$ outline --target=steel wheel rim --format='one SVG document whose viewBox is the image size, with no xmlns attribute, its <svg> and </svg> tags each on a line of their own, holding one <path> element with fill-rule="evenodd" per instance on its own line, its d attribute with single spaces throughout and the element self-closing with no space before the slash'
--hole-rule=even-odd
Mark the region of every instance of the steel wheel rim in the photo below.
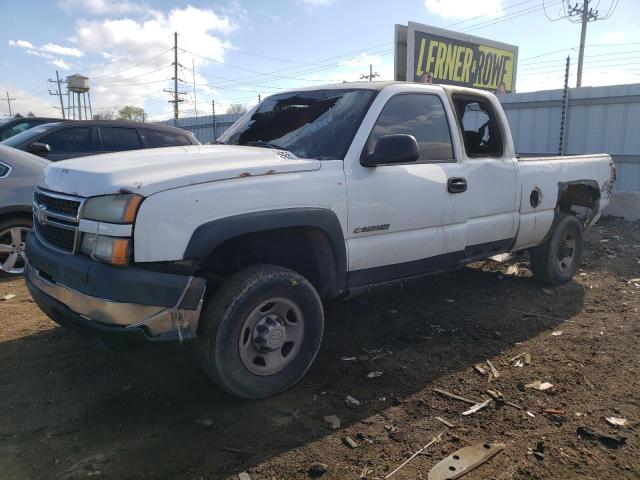
<svg viewBox="0 0 640 480">
<path fill-rule="evenodd" d="M 304 318 L 300 307 L 291 300 L 283 298 L 272 298 L 260 303 L 256 308 L 251 311 L 243 323 L 238 341 L 240 359 L 247 370 L 257 375 L 266 376 L 278 373 L 291 363 L 299 353 L 304 336 Z"/>
<path fill-rule="evenodd" d="M 576 240 L 574 235 L 570 232 L 566 232 L 562 237 L 558 251 L 557 260 L 557 265 L 560 272 L 565 273 L 571 270 L 576 251 Z"/>
<path fill-rule="evenodd" d="M 26 263 L 25 248 L 25 243 L 26 235 L 30 228 L 20 226 L 14 226 L 0 232 L 0 271 L 12 274 L 22 274 Z"/>
</svg>

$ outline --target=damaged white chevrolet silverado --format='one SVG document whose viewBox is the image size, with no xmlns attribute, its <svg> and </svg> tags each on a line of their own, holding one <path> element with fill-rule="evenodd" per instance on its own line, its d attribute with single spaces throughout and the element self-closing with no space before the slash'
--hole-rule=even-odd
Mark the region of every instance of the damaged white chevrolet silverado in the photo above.
<svg viewBox="0 0 640 480">
<path fill-rule="evenodd" d="M 268 97 L 236 123 L 213 145 L 124 152 L 55 163 L 46 168 L 34 196 L 34 231 L 28 235 L 26 280 L 35 301 L 53 320 L 96 343 L 112 349 L 137 349 L 142 346 L 195 339 L 202 365 L 212 379 L 231 394 L 247 398 L 260 398 L 281 392 L 298 382 L 313 362 L 321 343 L 324 321 L 323 300 L 349 296 L 376 285 L 457 269 L 471 262 L 506 252 L 529 251 L 535 278 L 553 285 L 571 280 L 580 262 L 583 230 L 596 222 L 607 203 L 616 170 L 608 154 L 549 158 L 517 158 L 506 118 L 494 94 L 456 87 L 402 83 L 356 83 L 292 91 Z"/>
</svg>

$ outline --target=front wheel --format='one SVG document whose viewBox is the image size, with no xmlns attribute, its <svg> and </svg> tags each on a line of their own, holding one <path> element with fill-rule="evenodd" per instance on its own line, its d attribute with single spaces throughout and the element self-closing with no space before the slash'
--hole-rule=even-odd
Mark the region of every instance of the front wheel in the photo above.
<svg viewBox="0 0 640 480">
<path fill-rule="evenodd" d="M 31 220 L 26 217 L 17 216 L 0 220 L 0 276 L 18 276 L 23 274 L 26 261 L 25 250 L 25 242 L 26 236 L 32 225 Z"/>
<path fill-rule="evenodd" d="M 198 352 L 201 364 L 209 376 L 221 387 L 231 394 L 244 398 L 255 399 L 277 394 L 291 387 L 302 378 L 311 365 L 319 349 L 323 333 L 324 317 L 321 301 L 315 289 L 307 279 L 292 270 L 272 265 L 260 265 L 241 270 L 227 279 L 208 299 L 203 309 L 198 334 Z"/>
<path fill-rule="evenodd" d="M 582 226 L 575 216 L 569 215 L 564 215 L 557 224 L 548 239 L 540 246 L 531 249 L 531 266 L 534 278 L 543 283 L 551 285 L 556 285 L 568 282 L 574 276 L 581 261 L 583 247 Z"/>
</svg>

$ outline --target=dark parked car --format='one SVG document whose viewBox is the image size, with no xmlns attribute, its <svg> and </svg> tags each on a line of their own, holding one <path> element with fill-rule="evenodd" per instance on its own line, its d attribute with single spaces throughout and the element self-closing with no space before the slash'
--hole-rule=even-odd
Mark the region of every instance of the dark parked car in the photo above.
<svg viewBox="0 0 640 480">
<path fill-rule="evenodd" d="M 62 121 L 58 118 L 36 117 L 20 117 L 11 119 L 0 124 L 0 142 L 34 127 L 42 124 Z"/>
<path fill-rule="evenodd" d="M 2 142 L 2 144 L 37 155 L 52 161 L 104 153 L 149 148 L 190 145 L 199 144 L 196 138 L 190 132 L 171 126 L 123 121 L 75 121 L 44 124 L 18 134 Z"/>
</svg>

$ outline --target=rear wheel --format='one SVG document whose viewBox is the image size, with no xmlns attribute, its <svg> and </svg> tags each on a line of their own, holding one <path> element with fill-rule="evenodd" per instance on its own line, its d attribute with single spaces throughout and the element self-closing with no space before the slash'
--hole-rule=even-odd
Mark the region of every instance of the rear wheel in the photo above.
<svg viewBox="0 0 640 480">
<path fill-rule="evenodd" d="M 581 261 L 583 247 L 582 226 L 578 220 L 572 215 L 564 215 L 560 220 L 545 243 L 531 250 L 531 267 L 535 278 L 545 284 L 556 285 L 568 282 L 574 276 Z"/>
<path fill-rule="evenodd" d="M 9 217 L 4 219 L 0 220 L 0 275 L 7 276 L 17 276 L 23 274 L 26 260 L 25 251 L 25 244 L 26 236 L 32 225 L 32 221 L 25 217 Z"/>
<path fill-rule="evenodd" d="M 277 394 L 291 387 L 301 379 L 311 365 L 318 351 L 322 339 L 324 318 L 321 301 L 315 289 L 307 279 L 292 270 L 272 265 L 262 265 L 245 269 L 231 276 L 208 298 L 202 313 L 198 335 L 198 351 L 201 363 L 208 374 L 217 384 L 230 393 L 240 397 L 255 399 Z"/>
</svg>

